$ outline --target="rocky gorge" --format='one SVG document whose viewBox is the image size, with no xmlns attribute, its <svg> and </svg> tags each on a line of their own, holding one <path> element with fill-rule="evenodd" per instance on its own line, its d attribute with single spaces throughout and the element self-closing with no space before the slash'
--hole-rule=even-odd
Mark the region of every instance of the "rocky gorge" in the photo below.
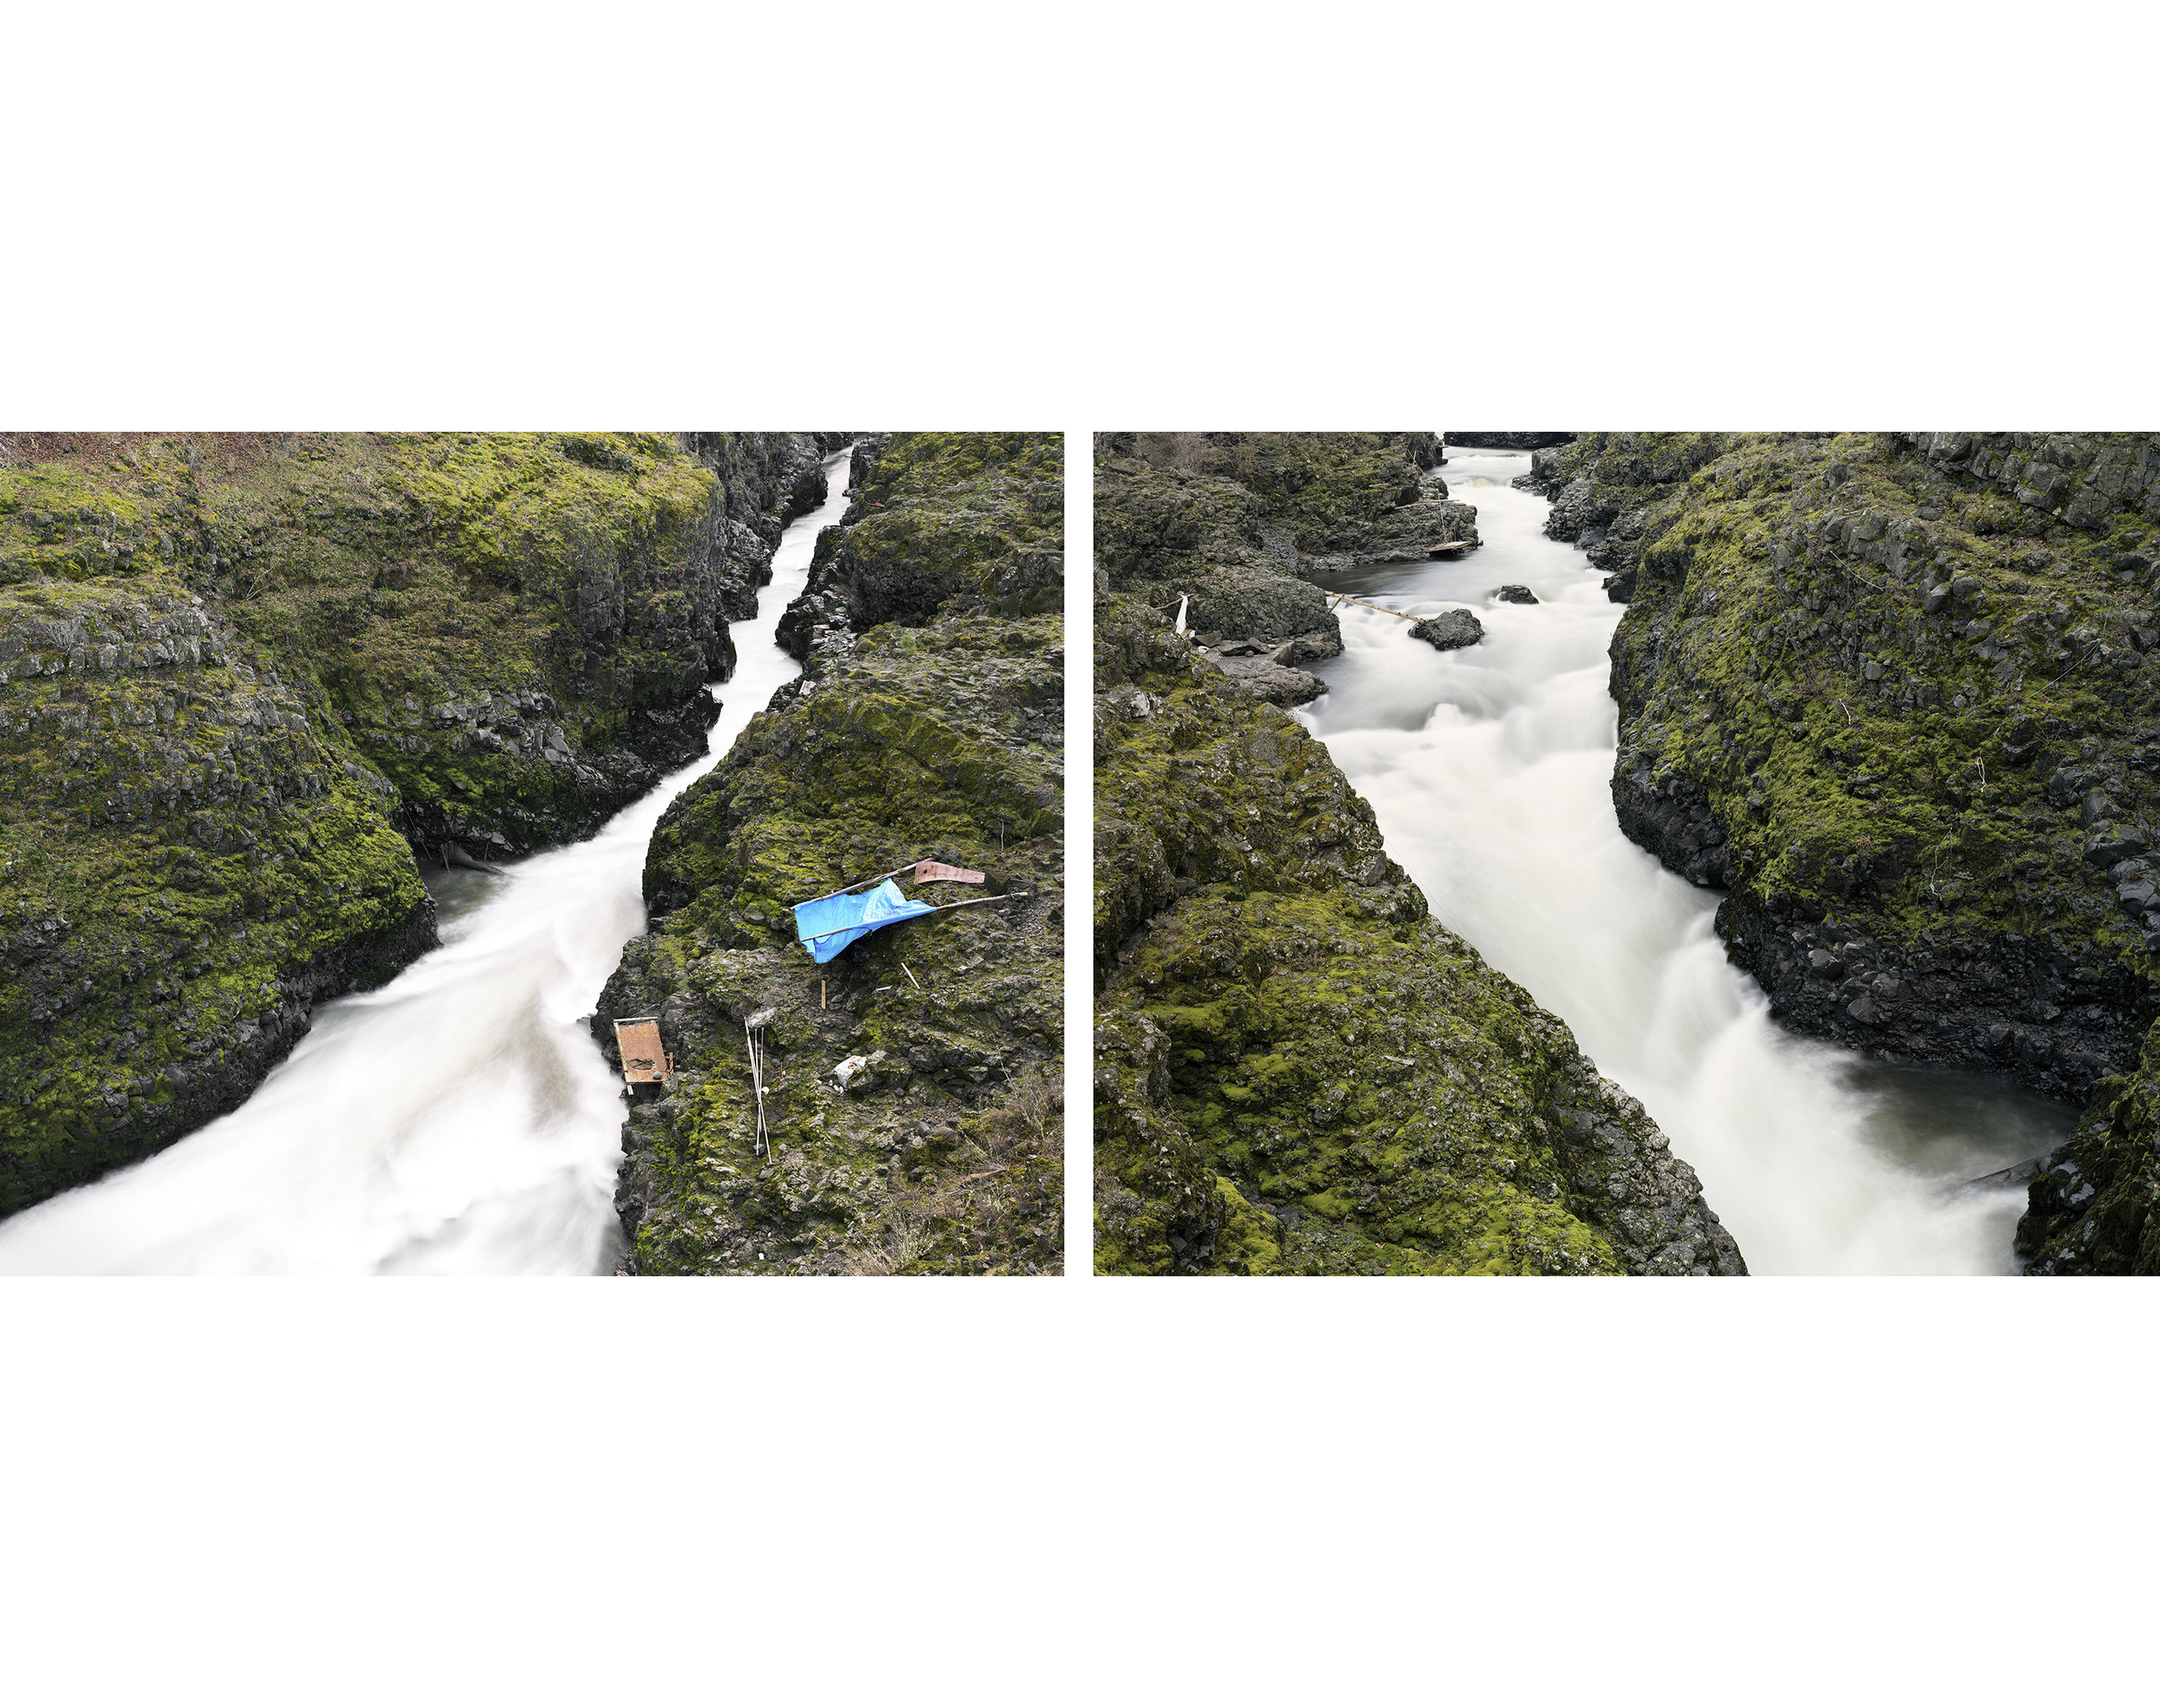
<svg viewBox="0 0 2160 1708">
<path fill-rule="evenodd" d="M 675 799 L 653 833 L 643 876 L 651 924 L 628 944 L 594 1014 L 594 1035 L 614 1060 L 611 1016 L 653 1013 L 680 1074 L 662 1096 L 630 1109 L 616 1193 L 629 1273 L 1048 1273 L 1063 1266 L 1063 444 L 1056 434 L 895 434 L 867 439 L 854 450 L 847 512 L 819 537 L 804 589 L 780 618 L 777 636 L 804 667 L 745 727 L 721 763 Z M 794 942 L 791 905 L 924 857 L 985 873 L 982 889 L 932 886 L 931 898 L 1001 898 L 870 935 L 821 968 Z M 754 1080 L 746 1028 L 756 1025 L 766 1054 Z M 761 1086 L 770 1152 L 754 1144 Z"/>
<path fill-rule="evenodd" d="M 714 711 L 704 684 L 728 670 L 725 617 L 754 598 L 785 522 L 823 497 L 822 455 L 845 435 L 572 434 L 12 434 L 0 445 L 0 1047 L 10 1087 L 0 1098 L 0 1215 L 14 1211 L 158 1149 L 241 1102 L 307 1031 L 319 1003 L 381 983 L 436 943 L 435 913 L 420 867 L 511 858 L 582 835 L 701 749 Z"/>
<path fill-rule="evenodd" d="M 2156 1249 L 2152 1044 L 2160 939 L 2160 789 L 2150 734 L 2160 702 L 2160 435 L 2122 433 L 1590 434 L 1536 453 L 1527 484 L 1552 498 L 1547 531 L 1586 550 L 1626 609 L 1612 644 L 1612 685 L 1622 721 L 1612 797 L 1626 833 L 1691 883 L 1725 891 L 1716 924 L 1730 956 L 1759 981 L 1785 1025 L 1882 1059 L 1985 1070 L 2087 1107 L 2085 1121 L 2034 1178 L 2017 1248 L 2030 1273 L 2152 1273 Z"/>
<path fill-rule="evenodd" d="M 1280 708 L 1312 698 L 1324 685 L 1296 667 L 1340 653 L 1344 637 L 1330 597 L 1306 578 L 1366 564 L 1413 562 L 1476 541 L 1477 511 L 1448 495 L 1436 435 L 1422 434 L 1107 434 L 1096 445 L 1096 1203 L 1098 1270 L 1114 1273 L 1744 1273 L 1742 1254 L 1642 1104 L 1597 1071 L 1563 1024 L 1442 923 L 1384 846 L 1373 813 L 1319 741 Z"/>
</svg>

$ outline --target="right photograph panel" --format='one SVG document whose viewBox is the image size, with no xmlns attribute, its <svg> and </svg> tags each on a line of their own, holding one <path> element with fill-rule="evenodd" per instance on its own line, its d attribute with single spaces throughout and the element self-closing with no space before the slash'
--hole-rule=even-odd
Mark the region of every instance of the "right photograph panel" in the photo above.
<svg viewBox="0 0 2160 1708">
<path fill-rule="evenodd" d="M 1109 432 L 1096 442 L 1096 1252 L 1099 1272 L 1128 1274 L 2146 1273 L 2160 1268 L 2160 1057 L 2145 1046 L 2160 1004 L 2160 433 L 1441 433 Z"/>
</svg>

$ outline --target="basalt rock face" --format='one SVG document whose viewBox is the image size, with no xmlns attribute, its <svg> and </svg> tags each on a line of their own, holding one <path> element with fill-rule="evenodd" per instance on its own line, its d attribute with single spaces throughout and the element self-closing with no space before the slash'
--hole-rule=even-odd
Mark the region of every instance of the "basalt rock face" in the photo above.
<svg viewBox="0 0 2160 1708">
<path fill-rule="evenodd" d="M 770 581 L 772 557 L 787 524 L 816 509 L 826 498 L 829 488 L 823 460 L 864 436 L 842 431 L 792 434 L 692 433 L 683 435 L 685 447 L 719 478 L 718 500 L 727 537 L 719 586 L 719 606 L 727 622 L 747 620 L 757 613 L 758 589 Z"/>
<path fill-rule="evenodd" d="M 1453 447 L 1534 450 L 1560 446 L 1572 441 L 1577 435 L 1566 433 L 1513 432 L 1474 433 L 1448 432 L 1444 436 L 1445 444 Z"/>
<path fill-rule="evenodd" d="M 1606 592 L 1617 603 L 1632 597 L 1635 571 L 1653 511 L 1698 470 L 1742 441 L 1745 435 L 1709 433 L 1651 435 L 1592 434 L 1578 435 L 1563 447 L 1542 448 L 1533 454 L 1531 470 L 1514 482 L 1553 501 L 1545 530 L 1551 537 L 1576 543 L 1607 575 Z"/>
<path fill-rule="evenodd" d="M 1432 434 L 1111 434 L 1097 435 L 1095 466 L 1098 497 L 1096 557 L 1107 585 L 1173 618 L 1180 605 L 1205 661 L 1256 696 L 1283 706 L 1304 702 L 1325 690 L 1319 678 L 1294 667 L 1341 652 L 1340 627 L 1325 595 L 1307 579 L 1365 564 L 1426 558 L 1437 546 L 1475 540 L 1476 507 L 1451 501 L 1435 468 L 1440 452 Z"/>
<path fill-rule="evenodd" d="M 2072 1138 L 2051 1154 L 2029 1189 L 2029 1209 L 2018 1225 L 2016 1248 L 2032 1274 L 2160 1274 L 2160 1041 L 2149 1035 L 2133 1074 L 2102 1083 Z"/>
<path fill-rule="evenodd" d="M 1300 725 L 1204 663 L 1161 607 L 1162 573 L 1209 587 L 1210 621 L 1267 568 L 1238 517 L 1262 517 L 1248 490 L 1208 474 L 1140 466 L 1113 435 L 1097 450 L 1112 469 L 1096 492 L 1096 1197 L 1098 1268 L 1118 1273 L 1745 1273 L 1738 1251 L 1640 1105 L 1597 1074 L 1560 1023 L 1429 915 L 1424 898 L 1383 849 L 1372 810 Z M 1226 570 L 1203 583 L 1196 564 Z"/>
<path fill-rule="evenodd" d="M 1017 434 L 882 435 L 858 451 L 850 506 L 840 523 L 821 534 L 804 591 L 782 616 L 778 638 L 795 657 L 807 660 L 819 647 L 844 647 L 850 637 L 881 625 L 928 625 L 956 597 L 996 596 L 1013 608 L 1051 609 L 1062 601 L 1063 548 L 1038 543 L 1062 533 L 1062 466 L 1044 451 L 1051 436 Z M 927 508 L 921 494 L 935 490 L 937 504 Z"/>
<path fill-rule="evenodd" d="M 1690 881 L 1730 889 L 1718 918 L 1731 956 L 1763 981 L 1779 1019 L 1808 1033 L 1887 1057 L 2006 1071 L 2051 1095 L 2085 1101 L 2104 1078 L 2132 1074 L 2160 1005 L 2160 878 L 2151 850 L 2160 840 L 2160 435 L 1593 435 L 1536 458 L 1535 481 L 1556 498 L 1549 532 L 1583 540 L 1633 599 L 1613 642 L 1613 687 L 1622 711 L 1613 794 L 1623 829 Z M 2046 1174 L 2033 1187 L 2034 1216 L 2056 1229 L 2055 1186 Z M 2075 1261 L 2102 1266 L 2127 1254 L 2086 1242 Z M 2033 1234 L 2030 1249 L 2055 1251 L 2066 1235 Z"/>
<path fill-rule="evenodd" d="M 839 567 L 794 607 L 807 670 L 750 721 L 723 762 L 672 803 L 655 832 L 645 874 L 651 929 L 631 943 L 600 1001 L 594 1033 L 613 1060 L 613 1017 L 655 1013 L 680 1076 L 662 1097 L 632 1108 L 617 1194 L 633 1273 L 1048 1273 L 1062 1266 L 1062 447 L 1056 435 L 889 435 L 858 459 L 848 517 L 820 541 L 820 564 Z M 901 884 L 933 902 L 1010 896 L 873 932 L 820 968 L 795 943 L 790 906 L 921 857 L 986 872 L 987 886 Z M 770 1155 L 753 1151 L 756 1107 L 743 1023 L 766 1010 L 764 1078 Z M 852 611 L 891 613 L 858 629 Z"/>
<path fill-rule="evenodd" d="M 721 587 L 737 564 L 726 489 L 670 436 L 603 434 L 368 435 L 13 435 L 0 441 L 0 1213 L 17 1209 L 160 1147 L 239 1102 L 305 1032 L 316 1002 L 384 981 L 435 943 L 434 914 L 414 862 L 454 841 L 473 855 L 501 857 L 583 834 L 701 746 L 712 710 L 702 684 L 725 667 Z M 767 435 L 759 443 L 772 474 L 816 455 L 809 435 Z"/>
</svg>

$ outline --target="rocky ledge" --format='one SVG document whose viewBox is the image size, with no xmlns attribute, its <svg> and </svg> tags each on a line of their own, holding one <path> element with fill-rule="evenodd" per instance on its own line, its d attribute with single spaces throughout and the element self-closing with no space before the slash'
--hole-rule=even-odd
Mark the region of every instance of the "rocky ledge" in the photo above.
<svg viewBox="0 0 2160 1708">
<path fill-rule="evenodd" d="M 1440 549 L 1476 543 L 1476 507 L 1448 499 L 1435 437 L 1426 434 L 1121 434 L 1099 435 L 1096 448 L 1098 563 L 1103 581 L 1173 619 L 1182 611 L 1199 660 L 1257 698 L 1286 707 L 1306 702 L 1325 691 L 1321 678 L 1298 667 L 1341 652 L 1340 624 L 1314 579 L 1363 565 L 1425 559 Z"/>
</svg>

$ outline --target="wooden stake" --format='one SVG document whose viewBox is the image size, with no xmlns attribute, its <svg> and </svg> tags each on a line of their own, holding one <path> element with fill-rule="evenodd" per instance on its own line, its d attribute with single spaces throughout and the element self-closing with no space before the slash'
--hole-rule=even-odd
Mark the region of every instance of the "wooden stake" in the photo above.
<svg viewBox="0 0 2160 1708">
<path fill-rule="evenodd" d="M 919 981 L 912 973 L 911 969 L 904 961 L 900 963 L 903 968 L 918 990 L 924 989 Z"/>
<path fill-rule="evenodd" d="M 821 1012 L 825 1011 L 827 1006 L 826 1000 L 826 981 L 821 978 Z"/>
</svg>

